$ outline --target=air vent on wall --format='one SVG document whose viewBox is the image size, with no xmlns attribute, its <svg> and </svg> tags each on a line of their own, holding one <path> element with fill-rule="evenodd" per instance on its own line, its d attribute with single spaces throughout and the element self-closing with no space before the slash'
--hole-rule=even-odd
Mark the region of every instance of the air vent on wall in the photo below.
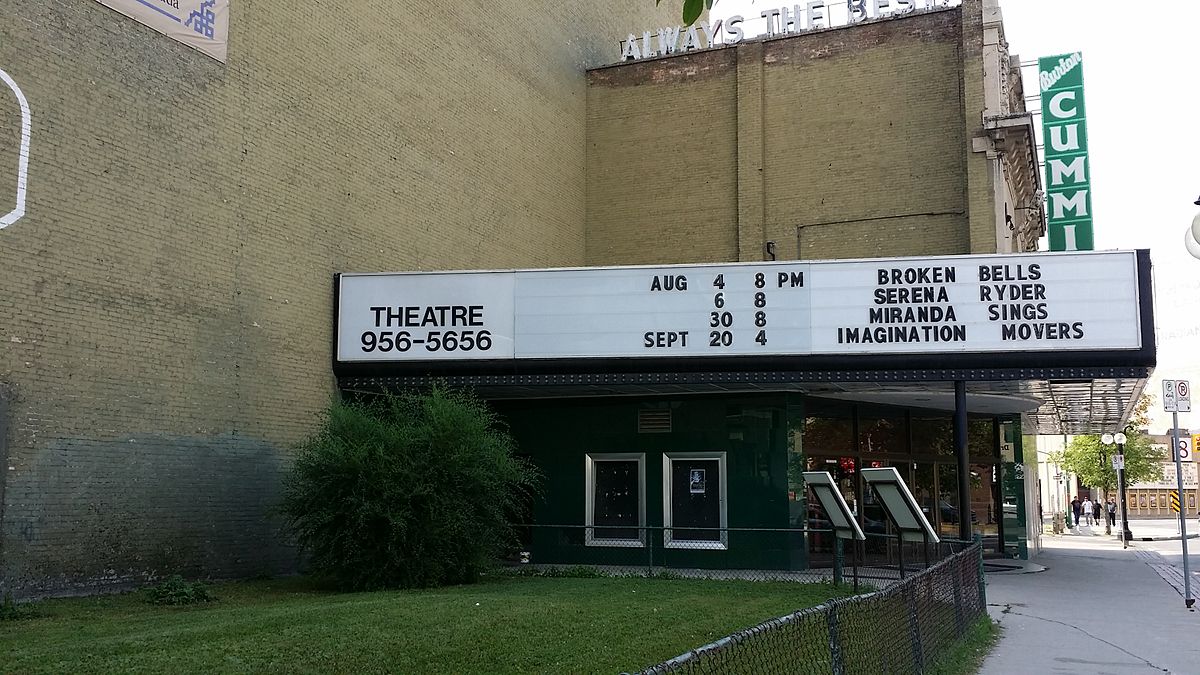
<svg viewBox="0 0 1200 675">
<path fill-rule="evenodd" d="M 638 433 L 670 433 L 672 429 L 672 411 L 669 409 L 638 410 Z"/>
</svg>

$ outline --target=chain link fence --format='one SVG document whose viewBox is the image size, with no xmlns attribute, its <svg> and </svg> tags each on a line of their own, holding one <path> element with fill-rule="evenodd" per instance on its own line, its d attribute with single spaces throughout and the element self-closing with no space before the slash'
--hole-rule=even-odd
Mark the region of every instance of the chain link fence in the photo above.
<svg viewBox="0 0 1200 675">
<path fill-rule="evenodd" d="M 971 543 L 924 569 L 871 593 L 831 601 L 749 628 L 642 671 L 646 675 L 669 673 L 806 673 L 843 675 L 861 673 L 899 674 L 922 673 L 986 611 L 981 543 Z"/>
</svg>

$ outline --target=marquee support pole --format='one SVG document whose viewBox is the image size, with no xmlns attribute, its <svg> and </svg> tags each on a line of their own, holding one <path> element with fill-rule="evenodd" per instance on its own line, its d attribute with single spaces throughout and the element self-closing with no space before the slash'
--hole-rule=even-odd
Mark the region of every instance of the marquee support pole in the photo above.
<svg viewBox="0 0 1200 675">
<path fill-rule="evenodd" d="M 953 426 L 955 455 L 957 459 L 958 477 L 958 491 L 959 539 L 963 541 L 971 541 L 973 534 L 971 519 L 968 450 L 966 383 L 962 380 L 955 380 L 954 385 L 955 412 Z"/>
</svg>

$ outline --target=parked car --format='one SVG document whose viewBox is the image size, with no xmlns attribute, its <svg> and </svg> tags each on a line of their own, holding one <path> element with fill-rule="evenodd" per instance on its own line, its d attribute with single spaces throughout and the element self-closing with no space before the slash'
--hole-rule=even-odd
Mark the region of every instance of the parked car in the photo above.
<svg viewBox="0 0 1200 675">
<path fill-rule="evenodd" d="M 959 523 L 959 512 L 957 507 L 945 500 L 939 501 L 939 509 L 942 523 Z M 973 524 L 978 522 L 977 513 L 972 510 L 970 514 L 971 521 Z"/>
</svg>

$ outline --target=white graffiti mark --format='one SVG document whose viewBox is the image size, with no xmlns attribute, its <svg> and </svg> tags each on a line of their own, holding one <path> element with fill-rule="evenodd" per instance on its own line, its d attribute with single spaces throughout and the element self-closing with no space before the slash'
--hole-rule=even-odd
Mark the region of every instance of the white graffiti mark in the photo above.
<svg viewBox="0 0 1200 675">
<path fill-rule="evenodd" d="M 21 110 L 21 133 L 18 160 L 16 203 L 14 208 L 6 214 L 0 216 L 0 230 L 14 223 L 25 215 L 25 208 L 31 126 L 31 114 L 27 99 L 16 83 L 4 70 L 0 68 L 0 78 L 15 94 Z"/>
</svg>

